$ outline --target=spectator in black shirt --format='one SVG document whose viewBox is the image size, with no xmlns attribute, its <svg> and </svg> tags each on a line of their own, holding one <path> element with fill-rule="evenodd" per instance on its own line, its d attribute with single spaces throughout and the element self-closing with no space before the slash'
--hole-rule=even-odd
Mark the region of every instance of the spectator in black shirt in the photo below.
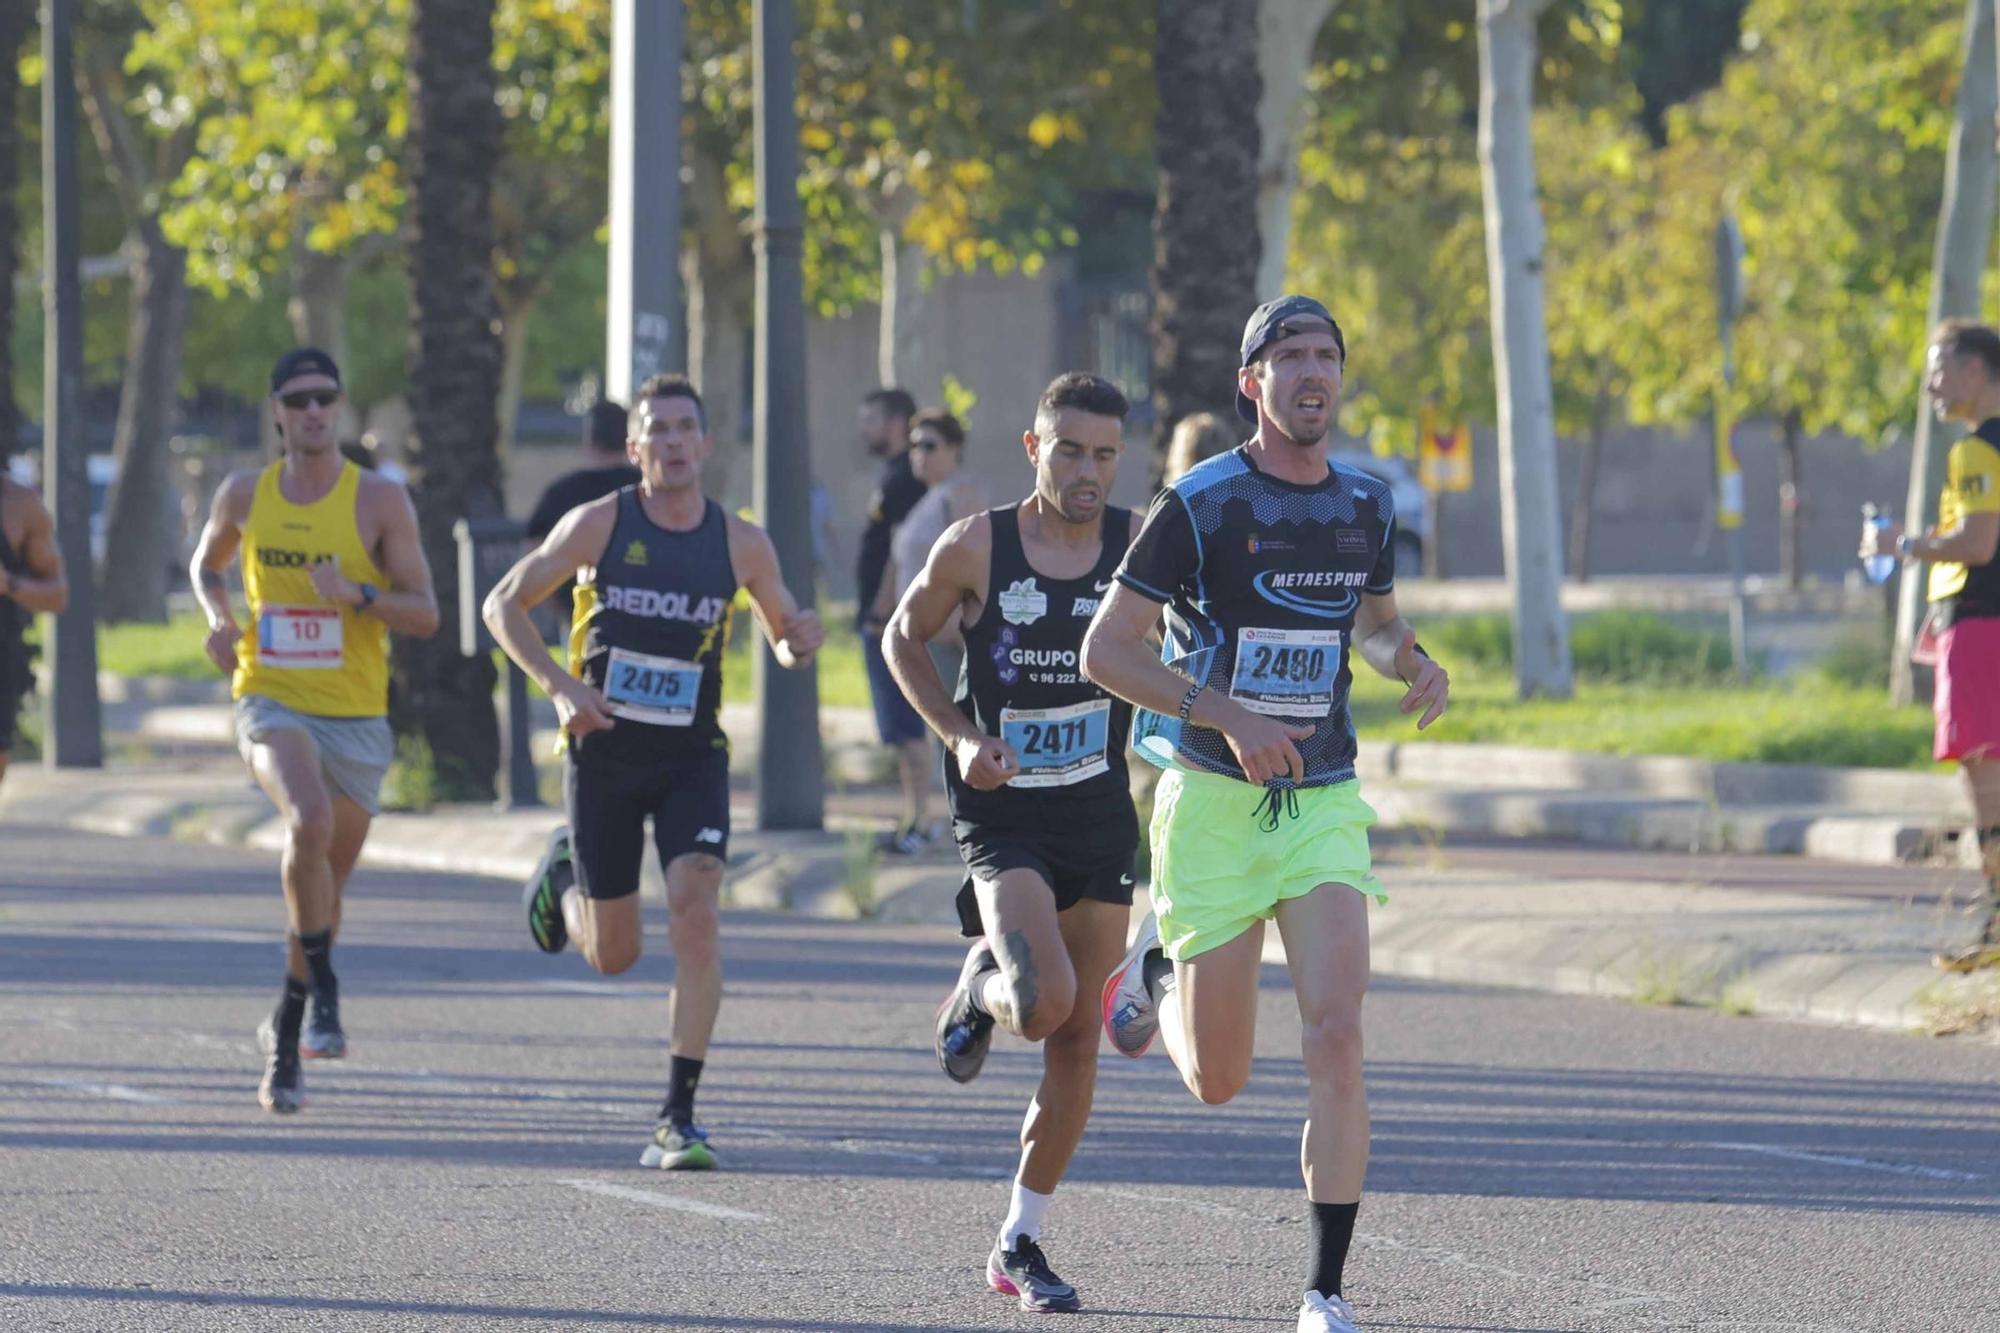
<svg viewBox="0 0 2000 1333">
<path fill-rule="evenodd" d="M 606 399 L 593 405 L 586 417 L 582 443 L 586 464 L 557 478 L 543 491 L 525 524 L 529 542 L 540 544 L 568 511 L 640 481 L 640 471 L 629 463 L 627 452 L 627 411 L 622 405 Z M 560 632 L 566 634 L 572 615 L 572 583 L 567 583 L 551 597 L 560 620 Z"/>
<path fill-rule="evenodd" d="M 926 485 L 914 475 L 909 456 L 911 419 L 915 413 L 914 399 L 901 388 L 878 388 L 865 395 L 859 410 L 859 431 L 870 455 L 884 459 L 878 485 L 870 501 L 866 526 L 860 540 L 856 582 L 857 618 L 880 742 L 896 752 L 903 799 L 902 819 L 897 829 L 882 840 L 883 849 L 906 854 L 920 850 L 932 837 L 925 820 L 932 770 L 928 730 L 889 672 L 880 647 L 884 623 L 873 613 L 878 591 L 889 564 L 892 534 L 926 492 Z"/>
</svg>

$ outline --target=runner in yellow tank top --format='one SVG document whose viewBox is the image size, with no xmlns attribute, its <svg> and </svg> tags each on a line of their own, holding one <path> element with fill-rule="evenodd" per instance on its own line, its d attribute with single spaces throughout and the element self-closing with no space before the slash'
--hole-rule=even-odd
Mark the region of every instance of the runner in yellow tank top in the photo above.
<svg viewBox="0 0 2000 1333">
<path fill-rule="evenodd" d="M 365 839 L 393 748 L 386 714 L 388 630 L 427 638 L 438 626 L 438 613 L 413 507 L 403 486 L 344 460 L 336 441 L 340 379 L 334 359 L 318 349 L 298 348 L 281 356 L 271 375 L 273 412 L 284 443 L 283 458 L 262 469 L 234 472 L 217 491 L 191 567 L 195 591 L 210 623 L 204 647 L 219 669 L 231 674 L 239 748 L 255 779 L 285 816 L 288 832 L 281 876 L 289 917 L 287 976 L 279 1003 L 257 1034 L 268 1058 L 258 1098 L 270 1112 L 289 1113 L 302 1106 L 301 1054 L 334 1059 L 346 1053 L 330 950 L 339 923 L 342 893 Z M 222 573 L 240 550 L 249 619 L 238 623 Z M 313 1001 L 310 1028 L 302 1038 L 308 994 Z"/>
</svg>

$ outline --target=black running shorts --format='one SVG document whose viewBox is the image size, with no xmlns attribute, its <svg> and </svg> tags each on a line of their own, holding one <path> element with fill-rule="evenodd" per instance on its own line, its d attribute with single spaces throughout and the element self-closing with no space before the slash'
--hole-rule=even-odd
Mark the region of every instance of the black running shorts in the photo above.
<svg viewBox="0 0 2000 1333">
<path fill-rule="evenodd" d="M 1134 858 L 1137 837 L 1111 837 L 1073 830 L 1066 833 L 986 829 L 976 825 L 955 821 L 954 834 L 968 874 L 955 900 L 963 935 L 969 938 L 984 934 L 974 886 L 976 880 L 994 881 L 1004 872 L 1023 869 L 1035 872 L 1052 889 L 1058 913 L 1085 898 L 1129 907 L 1134 898 Z"/>
<path fill-rule="evenodd" d="M 572 749 L 564 770 L 564 800 L 571 832 L 574 865 L 578 884 L 591 899 L 618 899 L 639 890 L 646 820 L 650 817 L 662 868 L 684 854 L 710 854 L 727 861 L 730 821 L 727 749 L 719 747 L 689 759 L 654 760 L 641 766 L 592 751 L 588 738 Z"/>
</svg>

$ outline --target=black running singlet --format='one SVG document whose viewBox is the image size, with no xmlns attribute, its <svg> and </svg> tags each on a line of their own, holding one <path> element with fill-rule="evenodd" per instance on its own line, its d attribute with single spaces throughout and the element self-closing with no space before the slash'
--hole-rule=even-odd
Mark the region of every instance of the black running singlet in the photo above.
<svg viewBox="0 0 2000 1333">
<path fill-rule="evenodd" d="M 707 500 L 701 521 L 690 531 L 662 529 L 645 514 L 636 485 L 617 491 L 617 517 L 609 543 L 594 568 L 582 571 L 576 588 L 569 650 L 571 671 L 605 695 L 618 722 L 612 729 L 586 737 L 589 749 L 627 760 L 686 756 L 727 746 L 719 724 L 722 661 L 737 584 L 729 556 L 726 513 L 714 500 Z"/>
<path fill-rule="evenodd" d="M 1017 505 L 989 510 L 992 540 L 987 596 L 979 620 L 963 629 L 966 651 L 956 697 L 960 709 L 981 733 L 1009 741 L 1020 764 L 1020 775 L 995 791 L 979 791 L 963 783 L 955 754 L 947 750 L 944 770 L 954 819 L 987 827 L 1047 830 L 1052 819 L 1086 830 L 1098 819 L 1116 820 L 1122 837 L 1133 819 L 1125 754 L 1132 719 L 1132 707 L 1084 678 L 1079 667 L 1083 635 L 1112 582 L 1131 536 L 1132 512 L 1107 506 L 1100 557 L 1091 571 L 1075 579 L 1053 579 L 1031 567 L 1020 539 Z"/>
<path fill-rule="evenodd" d="M 1330 462 L 1326 479 L 1311 485 L 1294 484 L 1259 472 L 1242 446 L 1196 466 L 1160 494 L 1117 578 L 1134 591 L 1166 606 L 1163 661 L 1196 682 L 1229 695 L 1249 711 L 1315 727 L 1312 737 L 1295 743 L 1307 770 L 1303 783 L 1277 779 L 1272 787 L 1329 785 L 1353 778 L 1356 745 L 1348 703 L 1351 637 L 1361 595 L 1393 590 L 1393 505 L 1387 484 L 1357 469 Z M 1135 749 L 1161 767 L 1183 766 L 1242 779 L 1242 770 L 1221 732 L 1141 709 L 1135 724 Z"/>
</svg>

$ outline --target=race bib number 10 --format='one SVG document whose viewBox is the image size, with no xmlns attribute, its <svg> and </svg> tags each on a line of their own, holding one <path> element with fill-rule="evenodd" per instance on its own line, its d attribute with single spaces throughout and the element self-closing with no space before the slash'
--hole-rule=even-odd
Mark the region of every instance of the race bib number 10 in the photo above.
<svg viewBox="0 0 2000 1333">
<path fill-rule="evenodd" d="M 1291 718 L 1319 718 L 1331 714 L 1334 686 L 1341 662 L 1341 631 L 1243 628 L 1239 634 L 1230 694 L 1244 708 L 1263 715 Z"/>
<path fill-rule="evenodd" d="M 290 669 L 336 669 L 341 666 L 343 655 L 343 623 L 338 609 L 333 607 L 302 607 L 264 606 L 258 616 L 258 661 L 265 666 Z"/>
<path fill-rule="evenodd" d="M 703 669 L 700 664 L 613 648 L 607 664 L 604 691 L 615 715 L 644 723 L 668 726 L 688 726 L 693 723 L 699 700 Z"/>
<path fill-rule="evenodd" d="M 1044 709 L 1003 709 L 1001 713 L 1001 737 L 1013 748 L 1022 772 L 1007 784 L 1015 788 L 1060 787 L 1080 782 L 1108 771 L 1107 747 L 1109 728 L 1110 699 L 1100 699 L 1060 708 Z"/>
</svg>

